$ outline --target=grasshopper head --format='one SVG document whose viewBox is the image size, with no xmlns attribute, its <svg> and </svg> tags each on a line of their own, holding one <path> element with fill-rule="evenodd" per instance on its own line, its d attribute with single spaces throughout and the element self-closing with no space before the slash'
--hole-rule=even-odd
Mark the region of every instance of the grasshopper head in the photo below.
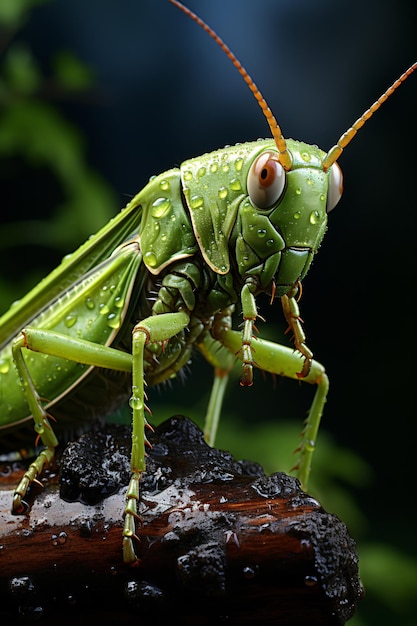
<svg viewBox="0 0 417 626">
<path fill-rule="evenodd" d="M 260 289 L 264 291 L 273 280 L 277 295 L 284 295 L 305 275 L 326 231 L 328 212 L 334 208 L 342 195 L 342 174 L 338 165 L 334 164 L 325 172 L 322 165 L 323 152 L 315 146 L 287 139 L 288 153 L 291 159 L 291 168 L 286 171 L 279 161 L 279 156 L 273 141 L 263 142 L 265 147 L 253 160 L 247 172 L 247 196 L 240 208 L 237 221 L 236 252 L 239 271 L 242 276 L 256 276 Z"/>
</svg>

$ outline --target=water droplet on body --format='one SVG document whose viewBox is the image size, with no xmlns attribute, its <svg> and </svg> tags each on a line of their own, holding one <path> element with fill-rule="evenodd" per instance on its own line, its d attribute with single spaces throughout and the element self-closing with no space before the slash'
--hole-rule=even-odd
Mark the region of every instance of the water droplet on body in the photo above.
<svg viewBox="0 0 417 626">
<path fill-rule="evenodd" d="M 67 328 L 71 328 L 72 327 L 76 324 L 77 320 L 77 316 L 73 314 L 68 314 L 64 320 L 64 323 Z"/>
<path fill-rule="evenodd" d="M 3 374 L 7 374 L 10 368 L 10 366 L 8 362 L 4 360 L 0 360 L 0 373 Z"/>
<path fill-rule="evenodd" d="M 151 267 L 155 267 L 157 264 L 157 258 L 154 252 L 150 251 L 149 251 L 144 254 L 144 259 L 145 263 Z"/>
<path fill-rule="evenodd" d="M 166 198 L 158 198 L 152 203 L 151 208 L 151 215 L 155 218 L 159 219 L 164 217 L 168 214 L 172 207 L 172 203 L 170 199 Z"/>
<path fill-rule="evenodd" d="M 192 209 L 196 209 L 203 208 L 204 204 L 204 198 L 201 196 L 192 196 L 190 199 L 190 208 Z"/>
<path fill-rule="evenodd" d="M 170 189 L 170 185 L 169 181 L 168 181 L 164 179 L 160 183 L 160 187 L 162 191 L 168 191 Z"/>
</svg>

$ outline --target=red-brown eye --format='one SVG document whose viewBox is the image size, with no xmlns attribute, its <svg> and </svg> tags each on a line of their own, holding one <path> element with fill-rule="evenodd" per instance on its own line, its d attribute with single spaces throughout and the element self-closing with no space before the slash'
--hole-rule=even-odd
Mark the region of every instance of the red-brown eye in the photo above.
<svg viewBox="0 0 417 626">
<path fill-rule="evenodd" d="M 249 171 L 247 181 L 247 190 L 251 201 L 258 209 L 267 209 L 273 206 L 277 203 L 283 192 L 285 187 L 285 171 L 279 161 L 279 157 L 277 153 L 272 151 L 265 151 L 255 159 Z"/>
</svg>

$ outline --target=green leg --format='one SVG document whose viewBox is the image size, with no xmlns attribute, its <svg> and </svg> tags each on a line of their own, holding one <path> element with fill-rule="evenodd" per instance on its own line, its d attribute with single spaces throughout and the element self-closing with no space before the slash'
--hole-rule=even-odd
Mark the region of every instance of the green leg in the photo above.
<svg viewBox="0 0 417 626">
<path fill-rule="evenodd" d="M 137 508 L 139 497 L 139 488 L 141 476 L 146 469 L 145 448 L 147 441 L 145 433 L 147 422 L 145 415 L 145 406 L 144 373 L 143 367 L 144 359 L 144 349 L 146 344 L 166 341 L 178 333 L 189 324 L 190 316 L 184 311 L 174 313 L 168 313 L 150 317 L 140 322 L 133 330 L 132 357 L 132 395 L 130 401 L 130 405 L 132 409 L 132 436 L 131 469 L 132 474 L 126 497 L 125 520 L 123 534 L 123 554 L 124 562 L 133 565 L 138 565 L 139 561 L 134 548 L 134 540 L 138 540 L 136 533 L 136 522 L 139 518 Z"/>
<path fill-rule="evenodd" d="M 224 370 L 216 369 L 215 371 L 213 384 L 206 415 L 204 430 L 204 437 L 206 441 L 210 446 L 214 445 L 221 413 L 221 409 L 228 381 L 229 373 Z"/>
<path fill-rule="evenodd" d="M 329 380 L 322 365 L 315 360 L 311 360 L 309 371 L 305 378 L 300 378 L 300 371 L 306 356 L 288 347 L 258 338 L 252 344 L 256 366 L 260 369 L 279 375 L 317 385 L 314 397 L 302 435 L 302 440 L 298 449 L 299 453 L 299 458 L 295 468 L 303 489 L 307 491 L 311 462 L 321 418 L 329 387 Z M 220 342 L 234 354 L 241 355 L 242 333 L 230 329 L 225 326 L 219 329 L 216 335 Z"/>
<path fill-rule="evenodd" d="M 221 410 L 230 372 L 236 361 L 236 357 L 223 347 L 221 343 L 207 334 L 198 346 L 205 358 L 214 367 L 214 379 L 206 415 L 204 427 L 204 435 L 205 439 L 210 446 L 214 445 L 215 439 L 220 418 Z"/>
<path fill-rule="evenodd" d="M 35 431 L 45 447 L 30 466 L 15 489 L 12 509 L 15 514 L 22 514 L 26 512 L 27 508 L 24 498 L 29 487 L 52 461 L 58 441 L 31 377 L 30 372 L 23 357 L 23 350 L 27 349 L 45 354 L 64 357 L 77 362 L 125 371 L 130 371 L 132 364 L 131 356 L 117 350 L 82 340 L 76 339 L 54 332 L 28 328 L 21 332 L 14 342 L 12 347 L 14 362 L 18 371 L 29 408 L 33 418 Z"/>
</svg>

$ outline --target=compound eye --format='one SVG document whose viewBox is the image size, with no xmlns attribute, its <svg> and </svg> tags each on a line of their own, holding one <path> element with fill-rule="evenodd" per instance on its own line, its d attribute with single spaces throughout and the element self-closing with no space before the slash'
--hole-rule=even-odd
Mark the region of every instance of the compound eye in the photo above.
<svg viewBox="0 0 417 626">
<path fill-rule="evenodd" d="M 250 199 L 254 206 L 260 209 L 267 209 L 277 204 L 285 188 L 286 179 L 285 175 L 285 171 L 279 161 L 278 153 L 271 151 L 265 151 L 255 159 L 249 170 L 247 181 L 247 189 Z"/>
<path fill-rule="evenodd" d="M 328 213 L 336 206 L 340 199 L 342 195 L 343 191 L 343 175 L 341 169 L 337 163 L 335 163 L 330 167 L 329 174 L 329 181 L 327 197 L 326 212 Z"/>
</svg>

